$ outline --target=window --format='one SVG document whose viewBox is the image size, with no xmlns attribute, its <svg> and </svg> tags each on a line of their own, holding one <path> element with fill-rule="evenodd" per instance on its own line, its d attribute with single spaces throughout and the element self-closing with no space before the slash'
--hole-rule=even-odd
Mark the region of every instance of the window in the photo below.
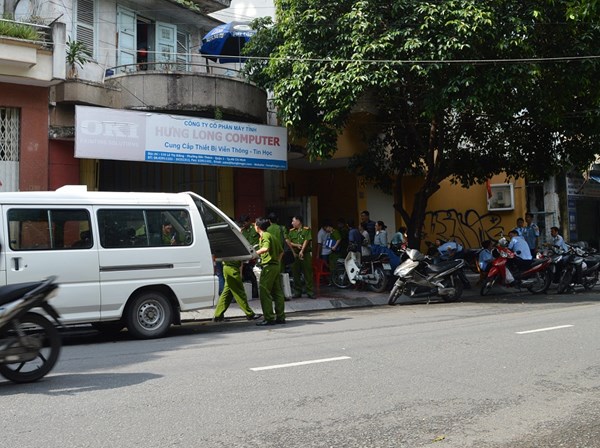
<svg viewBox="0 0 600 448">
<path fill-rule="evenodd" d="M 85 44 L 93 57 L 95 54 L 94 50 L 95 48 L 95 4 L 94 0 L 76 0 L 76 20 L 75 39 Z"/>
<path fill-rule="evenodd" d="M 488 210 L 492 211 L 513 210 L 514 208 L 514 196 L 513 183 L 507 184 L 494 184 L 490 185 L 491 191 L 491 195 L 488 201 Z"/>
<path fill-rule="evenodd" d="M 181 209 L 158 210 L 154 209 L 104 209 L 98 211 L 98 218 L 100 238 L 100 244 L 106 248 L 149 247 L 177 245 L 190 245 L 193 241 L 188 211 Z"/>
<path fill-rule="evenodd" d="M 189 61 L 188 49 L 189 47 L 189 35 L 183 32 L 177 31 L 177 55 L 176 53 L 177 69 L 179 71 L 189 71 L 189 66 L 187 65 Z"/>
<path fill-rule="evenodd" d="M 71 209 L 9 209 L 8 214 L 8 220 L 10 244 L 10 248 L 15 251 L 40 250 L 85 249 L 93 246 L 89 214 L 87 210 Z"/>
<path fill-rule="evenodd" d="M 0 172 L 2 172 L 2 191 L 18 191 L 19 183 L 19 159 L 20 113 L 19 109 L 13 108 L 4 108 L 0 107 Z"/>
</svg>

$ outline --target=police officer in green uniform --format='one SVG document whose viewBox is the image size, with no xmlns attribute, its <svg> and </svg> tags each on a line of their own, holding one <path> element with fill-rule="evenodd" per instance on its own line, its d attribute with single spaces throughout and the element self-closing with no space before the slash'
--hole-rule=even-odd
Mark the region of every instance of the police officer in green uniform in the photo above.
<svg viewBox="0 0 600 448">
<path fill-rule="evenodd" d="M 213 321 L 218 322 L 224 320 L 224 314 L 231 303 L 233 297 L 238 304 L 240 308 L 246 315 L 246 320 L 254 320 L 260 318 L 261 314 L 256 314 L 249 305 L 243 285 L 241 271 L 241 261 L 227 261 L 223 263 L 224 288 L 219 298 L 214 314 Z"/>
<path fill-rule="evenodd" d="M 259 241 L 259 236 L 255 229 L 254 223 L 252 223 L 248 215 L 241 215 L 239 221 L 240 229 L 242 234 L 250 244 L 253 247 L 257 246 Z M 255 264 L 254 260 L 244 263 L 242 267 L 242 280 L 247 282 L 249 281 L 252 285 L 252 297 L 258 297 L 258 284 L 255 276 L 253 272 L 253 268 Z"/>
<path fill-rule="evenodd" d="M 302 293 L 302 287 L 301 274 L 304 274 L 304 284 L 307 296 L 314 299 L 313 284 L 312 249 L 312 233 L 310 227 L 303 227 L 303 221 L 301 216 L 294 216 L 292 219 L 292 228 L 288 233 L 288 244 L 293 250 L 295 259 L 292 265 L 293 285 L 294 293 L 293 298 L 299 298 Z"/>
<path fill-rule="evenodd" d="M 271 222 L 266 218 L 258 218 L 255 224 L 255 228 L 260 236 L 259 243 L 259 249 L 255 252 L 260 256 L 262 269 L 259 282 L 259 294 L 264 320 L 256 325 L 262 326 L 280 324 L 285 324 L 285 298 L 282 290 L 280 278 L 280 260 L 283 253 L 283 248 L 280 242 L 266 231 Z M 275 309 L 273 313 L 273 305 Z"/>
<path fill-rule="evenodd" d="M 241 232 L 246 239 L 253 247 L 258 244 L 259 240 L 259 236 L 255 229 L 255 228 L 248 215 L 242 215 L 240 218 L 240 224 L 241 222 L 240 228 Z"/>
<path fill-rule="evenodd" d="M 283 247 L 284 251 L 289 250 L 286 243 L 287 235 L 287 229 L 283 226 L 278 223 L 278 219 L 277 215 L 273 212 L 268 214 L 268 218 L 271 223 L 266 231 L 273 235 L 273 237 L 280 241 Z M 286 266 L 284 262 L 284 256 L 280 263 L 280 270 L 281 274 L 286 272 Z"/>
</svg>

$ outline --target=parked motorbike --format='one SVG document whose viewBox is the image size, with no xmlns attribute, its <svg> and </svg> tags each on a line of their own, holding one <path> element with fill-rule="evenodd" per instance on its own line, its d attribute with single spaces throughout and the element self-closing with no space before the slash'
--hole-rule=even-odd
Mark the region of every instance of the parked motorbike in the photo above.
<svg viewBox="0 0 600 448">
<path fill-rule="evenodd" d="M 563 293 L 571 289 L 576 285 L 582 285 L 587 290 L 591 289 L 598 283 L 600 263 L 600 256 L 587 252 L 581 247 L 573 245 L 569 245 L 568 255 L 565 255 L 566 261 L 564 268 L 562 270 L 557 290 L 558 293 Z"/>
<path fill-rule="evenodd" d="M 463 291 L 463 283 L 459 277 L 460 271 L 465 265 L 465 260 L 459 259 L 445 261 L 434 265 L 431 258 L 414 249 L 406 249 L 406 259 L 395 269 L 394 274 L 397 278 L 389 296 L 388 305 L 394 305 L 402 294 L 411 298 L 437 296 L 441 297 L 445 302 L 459 301 Z"/>
<path fill-rule="evenodd" d="M 41 309 L 60 326 L 59 314 L 47 301 L 56 294 L 58 286 L 55 282 L 56 277 L 50 277 L 44 281 L 14 284 L 0 287 L 0 374 L 9 380 L 18 383 L 26 383 L 38 380 L 51 371 L 57 361 L 61 347 L 61 340 L 58 328 L 47 318 L 32 309 L 36 308 Z"/>
<path fill-rule="evenodd" d="M 551 246 L 545 248 L 538 252 L 536 258 L 540 259 L 549 258 L 551 259 L 551 263 L 548 269 L 550 273 L 551 283 L 556 283 L 557 285 L 560 281 L 560 278 L 565 266 L 568 259 L 568 254 L 561 250 L 555 246 Z"/>
<path fill-rule="evenodd" d="M 530 292 L 534 294 L 546 292 L 552 282 L 551 272 L 549 268 L 552 262 L 552 258 L 546 257 L 532 260 L 530 264 L 521 269 L 517 268 L 517 255 L 507 247 L 507 242 L 505 238 L 501 238 L 493 253 L 495 257 L 491 262 L 491 266 L 488 272 L 486 279 L 481 288 L 480 293 L 484 297 L 496 283 L 506 287 L 512 287 L 525 288 Z M 509 269 L 508 263 L 513 260 Z"/>
<path fill-rule="evenodd" d="M 389 256 L 384 253 L 368 256 L 361 256 L 360 252 L 356 251 L 349 251 L 345 259 L 338 259 L 332 275 L 332 283 L 337 287 L 343 289 L 347 288 L 352 284 L 360 283 L 368 286 L 368 288 L 374 292 L 381 292 L 385 291 L 388 285 L 388 280 L 391 276 L 392 271 Z"/>
</svg>

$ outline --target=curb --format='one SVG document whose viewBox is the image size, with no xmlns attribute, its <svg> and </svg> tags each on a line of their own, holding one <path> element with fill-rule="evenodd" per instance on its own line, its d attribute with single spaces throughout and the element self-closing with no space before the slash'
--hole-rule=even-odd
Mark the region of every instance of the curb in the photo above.
<svg viewBox="0 0 600 448">
<path fill-rule="evenodd" d="M 303 298 L 290 300 L 285 302 L 285 310 L 286 314 L 298 312 L 317 311 L 335 309 L 343 309 L 363 307 L 383 306 L 388 304 L 389 291 L 378 293 L 367 291 L 351 289 L 347 289 L 343 290 L 334 288 L 324 287 L 320 297 L 316 299 Z M 211 320 L 214 314 L 214 307 L 191 311 L 181 312 L 181 318 L 182 322 L 189 322 Z M 463 298 L 475 296 L 479 296 L 479 289 L 475 284 L 479 277 L 467 274 L 473 288 L 463 291 Z M 242 318 L 246 315 L 240 310 L 234 300 L 225 314 L 226 318 Z M 251 308 L 257 313 L 262 313 L 259 299 L 252 299 L 249 302 Z M 422 301 L 411 301 L 407 296 L 405 304 L 418 303 Z"/>
</svg>

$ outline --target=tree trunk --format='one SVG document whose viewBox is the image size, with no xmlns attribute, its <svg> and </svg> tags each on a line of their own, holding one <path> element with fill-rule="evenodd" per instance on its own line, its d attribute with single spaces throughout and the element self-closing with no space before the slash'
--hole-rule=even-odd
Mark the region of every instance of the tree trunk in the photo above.
<svg viewBox="0 0 600 448">
<path fill-rule="evenodd" d="M 402 185 L 402 177 L 398 176 L 396 180 L 396 193 L 399 199 L 398 203 L 394 205 L 401 215 L 407 226 L 408 242 L 408 247 L 418 249 L 420 248 L 424 227 L 428 201 L 431 196 L 440 189 L 440 183 L 445 177 L 442 172 L 442 152 L 441 143 L 439 140 L 439 128 L 438 123 L 442 123 L 441 117 L 436 116 L 431 120 L 428 148 L 426 157 L 423 159 L 426 166 L 426 172 L 424 182 L 420 189 L 416 192 L 412 212 L 409 214 L 405 208 L 402 197 L 403 190 Z"/>
</svg>

